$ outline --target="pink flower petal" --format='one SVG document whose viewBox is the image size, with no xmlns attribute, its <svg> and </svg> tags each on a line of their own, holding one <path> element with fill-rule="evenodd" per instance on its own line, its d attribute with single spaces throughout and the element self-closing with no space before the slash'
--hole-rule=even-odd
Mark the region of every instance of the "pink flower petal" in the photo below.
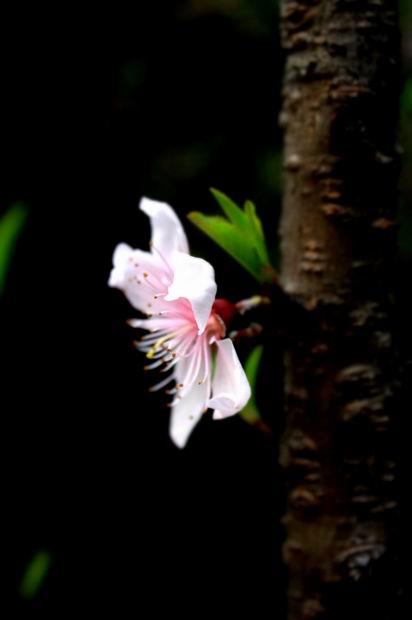
<svg viewBox="0 0 412 620">
<path fill-rule="evenodd" d="M 174 254 L 172 262 L 174 274 L 173 282 L 169 287 L 167 296 L 165 298 L 166 301 L 172 301 L 181 298 L 187 299 L 191 305 L 196 323 L 197 323 L 199 335 L 203 333 L 210 315 L 211 309 L 215 299 L 217 287 L 215 281 L 213 268 L 207 261 L 179 252 Z"/>
</svg>

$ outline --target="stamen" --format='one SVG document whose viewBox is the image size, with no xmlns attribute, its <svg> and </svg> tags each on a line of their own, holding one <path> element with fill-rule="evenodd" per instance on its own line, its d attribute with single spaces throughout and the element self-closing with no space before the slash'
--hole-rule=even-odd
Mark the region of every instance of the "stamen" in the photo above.
<svg viewBox="0 0 412 620">
<path fill-rule="evenodd" d="M 193 327 L 191 325 L 187 325 L 173 332 L 170 332 L 165 334 L 156 340 L 146 355 L 150 360 L 159 349 L 159 348 L 163 346 L 165 342 L 172 341 L 176 336 L 180 336 Z M 174 348 L 169 344 L 167 348 L 167 352 Z M 144 343 L 148 345 L 148 342 Z"/>
<path fill-rule="evenodd" d="M 252 297 L 247 299 L 245 299 L 240 301 L 235 304 L 236 308 L 241 315 L 248 311 L 260 305 L 270 305 L 270 298 L 264 296 L 256 295 Z"/>
<path fill-rule="evenodd" d="M 164 391 L 167 392 L 165 393 L 172 395 L 177 393 L 183 386 L 182 384 L 176 384 L 175 387 Z"/>
<path fill-rule="evenodd" d="M 141 320 L 139 319 L 129 319 L 124 322 L 130 327 L 135 328 L 141 327 Z"/>
<path fill-rule="evenodd" d="M 152 359 L 154 355 L 163 344 L 165 342 L 170 339 L 173 335 L 174 334 L 169 334 L 167 335 L 162 337 L 157 340 L 146 355 L 147 359 Z"/>
<path fill-rule="evenodd" d="M 149 392 L 152 392 L 157 391 L 165 386 L 172 381 L 174 381 L 174 377 L 173 374 L 160 382 L 149 388 Z"/>
<path fill-rule="evenodd" d="M 150 370 L 160 366 L 164 363 L 164 358 L 161 358 L 152 363 L 144 366 L 144 370 Z"/>
<path fill-rule="evenodd" d="M 162 370 L 161 368 L 160 372 L 163 373 L 168 371 L 180 360 L 177 358 L 172 361 L 166 364 L 166 365 Z"/>
<path fill-rule="evenodd" d="M 172 407 L 180 402 L 182 397 L 178 396 L 176 396 L 172 402 L 166 404 L 167 407 Z"/>
<path fill-rule="evenodd" d="M 151 332 L 142 336 L 141 341 L 145 342 L 145 344 L 149 344 L 151 342 L 156 342 L 161 336 L 166 335 L 170 333 L 168 330 L 161 329 L 157 329 L 152 331 Z"/>
<path fill-rule="evenodd" d="M 162 350 L 159 351 L 149 358 L 147 359 L 151 359 L 156 360 L 163 357 L 165 354 L 166 353 Z M 150 349 L 146 349 L 139 347 L 137 348 L 144 353 L 146 353 L 150 351 Z"/>
<path fill-rule="evenodd" d="M 183 340 L 180 343 L 175 349 L 176 352 L 180 357 L 185 358 L 190 357 L 193 353 L 197 345 L 197 341 L 198 337 L 194 332 L 188 334 L 188 336 Z"/>
</svg>

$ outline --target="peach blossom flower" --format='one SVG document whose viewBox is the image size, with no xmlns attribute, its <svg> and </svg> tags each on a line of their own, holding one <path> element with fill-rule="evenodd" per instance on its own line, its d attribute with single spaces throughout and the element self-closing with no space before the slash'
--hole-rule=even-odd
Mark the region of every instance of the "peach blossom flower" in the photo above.
<svg viewBox="0 0 412 620">
<path fill-rule="evenodd" d="M 134 327 L 149 331 L 136 346 L 151 360 L 147 368 L 170 372 L 167 377 L 150 389 L 157 390 L 175 382 L 167 392 L 173 395 L 170 423 L 170 435 L 177 447 L 183 447 L 194 427 L 208 408 L 214 409 L 213 419 L 223 419 L 236 413 L 244 407 L 250 396 L 250 387 L 231 340 L 225 337 L 226 329 L 224 321 L 217 311 L 223 306 L 219 301 L 215 304 L 216 286 L 213 267 L 206 261 L 190 255 L 187 239 L 181 223 L 173 209 L 167 204 L 143 198 L 139 207 L 151 220 L 152 238 L 149 252 L 132 248 L 125 244 L 119 244 L 115 249 L 109 285 L 121 289 L 134 308 L 147 315 L 147 319 L 135 319 L 129 322 Z M 212 356 L 215 352 L 217 362 L 212 365 Z"/>
</svg>

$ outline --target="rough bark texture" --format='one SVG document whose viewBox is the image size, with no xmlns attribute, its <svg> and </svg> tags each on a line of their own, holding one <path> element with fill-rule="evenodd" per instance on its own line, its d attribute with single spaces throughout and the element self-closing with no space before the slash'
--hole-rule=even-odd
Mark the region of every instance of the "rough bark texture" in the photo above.
<svg viewBox="0 0 412 620">
<path fill-rule="evenodd" d="M 370 618 L 374 620 L 398 618 L 398 569 L 396 536 L 398 513 L 396 464 L 397 388 L 398 363 L 390 320 L 390 270 L 395 238 L 394 214 L 397 198 L 398 152 L 396 138 L 399 85 L 399 36 L 396 1 L 392 0 L 282 0 L 282 37 L 287 56 L 281 123 L 285 130 L 285 192 L 281 225 L 282 261 L 281 282 L 287 294 L 306 309 L 312 327 L 297 328 L 286 353 L 286 426 L 281 445 L 281 461 L 288 493 L 284 557 L 289 573 L 289 620 Z"/>
</svg>

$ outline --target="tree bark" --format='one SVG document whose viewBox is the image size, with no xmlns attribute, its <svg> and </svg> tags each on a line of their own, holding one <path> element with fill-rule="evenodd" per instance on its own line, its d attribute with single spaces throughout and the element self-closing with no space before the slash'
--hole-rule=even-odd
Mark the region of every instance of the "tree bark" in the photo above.
<svg viewBox="0 0 412 620">
<path fill-rule="evenodd" d="M 296 326 L 286 350 L 286 420 L 280 455 L 288 496 L 285 519 L 286 537 L 283 552 L 289 575 L 289 620 L 372 618 L 378 620 L 398 617 L 398 542 L 397 439 L 399 364 L 391 321 L 390 273 L 395 242 L 394 216 L 396 203 L 399 156 L 396 140 L 399 91 L 399 36 L 397 4 L 394 0 L 282 0 L 282 38 L 287 57 L 284 84 L 284 103 L 280 119 L 285 131 L 284 169 L 285 185 L 281 224 L 282 256 L 281 283 L 286 293 L 306 310 L 310 323 Z"/>
</svg>

